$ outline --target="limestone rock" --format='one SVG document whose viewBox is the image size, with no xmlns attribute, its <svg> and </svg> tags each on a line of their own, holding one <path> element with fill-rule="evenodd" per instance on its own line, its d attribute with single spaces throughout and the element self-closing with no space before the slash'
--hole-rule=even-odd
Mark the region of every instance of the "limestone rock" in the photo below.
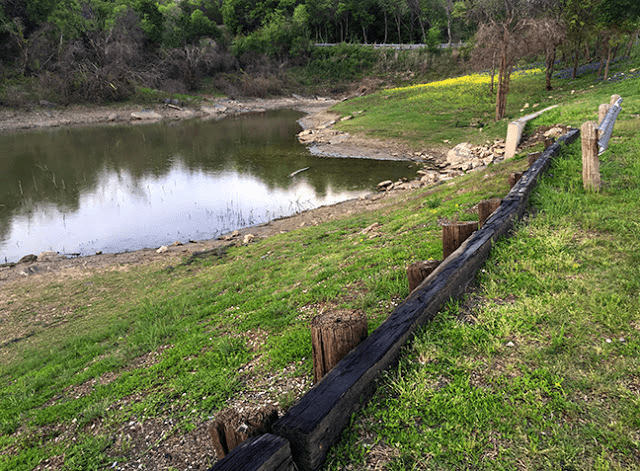
<svg viewBox="0 0 640 471">
<path fill-rule="evenodd" d="M 255 240 L 255 235 L 251 234 L 246 234 L 243 239 L 243 245 L 247 245 L 253 241 L 254 238 Z"/>
<path fill-rule="evenodd" d="M 210 106 L 204 105 L 201 107 L 201 111 L 209 115 L 216 115 L 224 113 L 227 111 L 227 107 L 222 105 Z"/>
<path fill-rule="evenodd" d="M 34 254 L 30 254 L 23 256 L 18 262 L 19 264 L 24 263 L 31 263 L 37 261 L 38 257 Z"/>
<path fill-rule="evenodd" d="M 159 254 L 168 252 L 168 250 L 169 250 L 167 246 L 162 246 L 156 250 L 157 254 L 158 252 Z"/>
<path fill-rule="evenodd" d="M 63 260 L 65 257 L 53 251 L 47 251 L 40 253 L 37 258 L 39 261 L 46 262 L 51 262 L 56 261 Z"/>
<path fill-rule="evenodd" d="M 555 138 L 561 136 L 564 132 L 562 128 L 557 127 L 553 127 L 545 132 L 544 135 L 545 137 L 550 138 L 548 137 Z"/>
<path fill-rule="evenodd" d="M 151 111 L 140 111 L 138 112 L 133 112 L 131 113 L 131 117 L 132 119 L 143 120 L 158 120 L 163 119 L 161 115 L 155 112 Z"/>
<path fill-rule="evenodd" d="M 360 234 L 365 235 L 371 233 L 371 232 L 376 230 L 381 227 L 381 224 L 377 222 L 376 222 L 367 227 L 360 232 Z"/>
<path fill-rule="evenodd" d="M 378 182 L 377 188 L 380 190 L 386 189 L 392 186 L 393 184 L 394 183 L 390 180 L 386 180 L 379 183 Z"/>
<path fill-rule="evenodd" d="M 459 144 L 449 151 L 447 155 L 447 163 L 451 166 L 455 166 L 460 165 L 464 163 L 469 159 L 473 158 L 472 145 L 467 142 Z"/>
</svg>

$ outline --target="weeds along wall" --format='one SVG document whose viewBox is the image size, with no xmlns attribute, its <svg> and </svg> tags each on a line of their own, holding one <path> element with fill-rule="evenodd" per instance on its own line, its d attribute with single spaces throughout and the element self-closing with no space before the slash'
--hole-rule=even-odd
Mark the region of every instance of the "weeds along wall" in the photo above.
<svg viewBox="0 0 640 471">
<path fill-rule="evenodd" d="M 410 294 L 407 299 L 392 312 L 387 320 L 364 341 L 355 348 L 310 390 L 281 418 L 273 425 L 273 434 L 267 434 L 248 440 L 214 465 L 209 471 L 236 470 L 284 471 L 297 469 L 303 471 L 317 470 L 323 463 L 330 448 L 339 438 L 342 431 L 349 423 L 352 414 L 358 411 L 373 395 L 377 378 L 381 372 L 397 363 L 401 349 L 412 337 L 417 328 L 434 318 L 445 302 L 462 294 L 486 260 L 495 241 L 508 234 L 514 224 L 525 213 L 530 195 L 539 177 L 549 168 L 552 159 L 559 154 L 561 145 L 576 141 L 580 130 L 572 130 L 547 149 L 526 172 L 505 198 L 500 206 L 485 223 L 482 228 L 474 233 Z"/>
</svg>

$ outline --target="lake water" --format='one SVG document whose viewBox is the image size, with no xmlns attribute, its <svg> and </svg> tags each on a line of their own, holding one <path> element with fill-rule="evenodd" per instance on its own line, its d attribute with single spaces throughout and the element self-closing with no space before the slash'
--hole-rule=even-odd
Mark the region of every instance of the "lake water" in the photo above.
<svg viewBox="0 0 640 471">
<path fill-rule="evenodd" d="M 51 250 L 63 254 L 91 254 L 97 251 L 120 252 L 171 244 L 175 241 L 211 239 L 229 231 L 266 222 L 271 219 L 357 197 L 372 191 L 381 180 L 415 177 L 417 168 L 406 162 L 314 157 L 297 139 L 299 111 L 278 111 L 210 121 L 196 120 L 181 122 L 60 129 L 18 133 L 0 137 L 0 262 L 15 262 L 24 255 Z M 310 168 L 291 177 L 292 173 L 306 167 Z"/>
</svg>

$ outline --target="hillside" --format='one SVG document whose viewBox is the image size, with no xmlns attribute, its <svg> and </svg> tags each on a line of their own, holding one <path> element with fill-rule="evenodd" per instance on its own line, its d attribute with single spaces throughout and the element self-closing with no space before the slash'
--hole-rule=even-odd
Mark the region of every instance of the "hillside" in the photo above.
<svg viewBox="0 0 640 471">
<path fill-rule="evenodd" d="M 524 153 L 514 158 L 426 188 L 388 194 L 378 205 L 319 221 L 242 246 L 233 246 L 184 259 L 173 258 L 144 266 L 120 264 L 94 269 L 79 269 L 49 281 L 35 276 L 5 284 L 0 295 L 0 336 L 7 340 L 0 349 L 0 469 L 70 469 L 207 468 L 215 459 L 207 429 L 218 412 L 227 407 L 247 408 L 270 404 L 284 411 L 311 385 L 310 318 L 327 309 L 364 310 L 373 330 L 408 293 L 405 269 L 409 262 L 441 257 L 440 223 L 451 220 L 473 220 L 476 202 L 507 193 L 507 175 L 527 167 Z M 610 149 L 602 158 L 603 188 L 599 194 L 585 193 L 581 186 L 579 149 L 570 148 L 538 189 L 530 215 L 512 238 L 499 243 L 468 298 L 454 302 L 409 346 L 399 369 L 390 373 L 368 409 L 357 417 L 327 465 L 329 469 L 368 469 L 378 464 L 389 469 L 501 467 L 611 469 L 638 468 L 638 351 L 640 339 L 638 251 L 640 158 L 638 79 L 603 82 L 588 72 L 576 80 L 559 77 L 554 92 L 547 92 L 541 70 L 514 77 L 506 115 L 517 117 L 536 105 L 561 104 L 532 123 L 529 129 L 557 124 L 579 126 L 616 92 L 625 99 Z M 479 143 L 505 136 L 506 120 L 495 123 L 485 117 L 494 107 L 484 76 L 469 76 L 439 84 L 389 90 L 347 101 L 333 109 L 344 115 L 363 112 L 336 127 L 356 134 L 393 139 L 422 149 L 465 141 Z M 618 72 L 633 76 L 638 60 L 618 63 Z"/>
</svg>

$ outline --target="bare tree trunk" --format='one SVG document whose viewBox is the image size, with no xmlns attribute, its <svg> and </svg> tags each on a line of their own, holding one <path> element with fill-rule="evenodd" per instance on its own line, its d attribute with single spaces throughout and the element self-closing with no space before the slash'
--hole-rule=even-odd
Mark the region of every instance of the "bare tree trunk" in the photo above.
<svg viewBox="0 0 640 471">
<path fill-rule="evenodd" d="M 412 44 L 414 40 L 413 40 L 415 21 L 415 17 L 413 11 L 411 11 L 411 18 L 409 31 L 410 35 L 409 42 L 410 43 Z"/>
<path fill-rule="evenodd" d="M 509 82 L 511 70 L 511 66 L 508 62 L 507 53 L 507 42 L 505 41 L 503 48 L 499 71 L 497 95 L 496 98 L 496 109 L 495 120 L 498 121 L 504 117 L 506 106 L 506 102 L 509 86 Z"/>
<path fill-rule="evenodd" d="M 492 61 L 492 68 L 490 86 L 490 91 L 493 95 L 494 92 L 494 88 L 495 76 L 496 71 L 495 58 L 496 54 L 494 53 Z"/>
<path fill-rule="evenodd" d="M 609 49 L 609 38 L 605 36 L 602 40 L 602 48 L 600 56 L 600 61 L 599 68 L 597 76 L 600 77 L 603 71 L 604 66 L 606 62 L 606 59 L 605 54 L 607 54 Z"/>
<path fill-rule="evenodd" d="M 607 57 L 603 80 L 607 82 L 608 79 L 610 64 L 612 56 L 612 49 L 609 42 L 607 42 Z"/>
<path fill-rule="evenodd" d="M 388 43 L 387 42 L 388 34 L 388 18 L 386 10 L 384 12 L 384 22 L 385 26 L 384 33 L 384 44 Z"/>
<path fill-rule="evenodd" d="M 451 16 L 452 4 L 452 0 L 447 0 L 446 4 L 447 24 L 447 31 L 448 39 L 447 46 L 450 47 L 452 43 L 451 32 Z"/>
<path fill-rule="evenodd" d="M 575 51 L 574 56 L 574 62 L 572 74 L 572 78 L 575 79 L 577 76 L 577 72 L 579 61 L 579 46 L 578 46 Z"/>
<path fill-rule="evenodd" d="M 422 42 L 425 43 L 427 42 L 427 38 L 425 29 L 424 24 L 424 23 L 418 16 L 418 20 L 421 28 L 422 34 Z"/>
<path fill-rule="evenodd" d="M 625 57 L 629 58 L 631 54 L 631 51 L 633 47 L 635 41 L 638 35 L 638 30 L 637 30 L 630 35 L 630 39 L 626 48 L 625 55 Z"/>
<path fill-rule="evenodd" d="M 585 60 L 587 63 L 591 62 L 591 58 L 590 51 L 589 43 L 587 40 L 585 43 Z"/>
<path fill-rule="evenodd" d="M 552 90 L 551 81 L 552 76 L 556 57 L 556 46 L 547 51 L 546 58 L 546 90 Z"/>
</svg>

